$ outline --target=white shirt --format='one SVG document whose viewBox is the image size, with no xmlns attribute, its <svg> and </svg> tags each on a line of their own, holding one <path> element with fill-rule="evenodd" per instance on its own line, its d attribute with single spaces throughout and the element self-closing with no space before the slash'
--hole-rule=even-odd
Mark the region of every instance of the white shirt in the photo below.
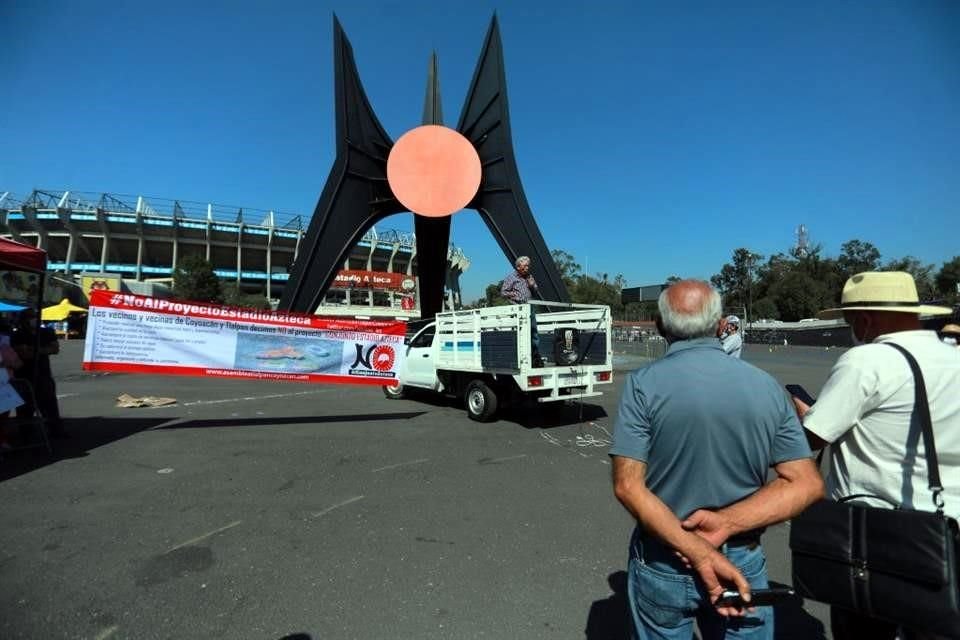
<svg viewBox="0 0 960 640">
<path fill-rule="evenodd" d="M 726 353 L 740 359 L 743 341 L 739 331 L 735 331 L 728 334 L 721 339 L 721 345 Z"/>
<path fill-rule="evenodd" d="M 934 331 L 914 330 L 878 336 L 873 343 L 852 348 L 838 359 L 816 403 L 803 419 L 804 427 L 831 444 L 827 492 L 833 498 L 862 493 L 878 495 L 905 507 L 928 511 L 935 510 L 928 484 L 928 474 L 919 421 L 914 415 L 914 380 L 906 358 L 894 349 L 880 343 L 893 342 L 906 348 L 916 359 L 923 374 L 929 403 L 946 513 L 960 519 L 960 350 L 942 343 Z M 865 501 L 876 506 L 884 506 L 881 501 Z"/>
</svg>

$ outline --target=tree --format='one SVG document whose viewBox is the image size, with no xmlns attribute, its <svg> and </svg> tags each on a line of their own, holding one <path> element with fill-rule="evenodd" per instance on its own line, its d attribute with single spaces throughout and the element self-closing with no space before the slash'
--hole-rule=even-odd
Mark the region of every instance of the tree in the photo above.
<svg viewBox="0 0 960 640">
<path fill-rule="evenodd" d="M 174 283 L 173 290 L 174 296 L 181 299 L 202 302 L 223 302 L 223 296 L 220 281 L 214 272 L 213 265 L 204 258 L 197 256 L 189 256 L 179 261 L 174 272 Z"/>
<path fill-rule="evenodd" d="M 753 317 L 749 318 L 751 322 L 757 319 L 779 319 L 780 315 L 775 300 L 770 297 L 764 297 L 754 302 L 752 306 Z"/>
<path fill-rule="evenodd" d="M 812 317 L 820 310 L 832 305 L 833 293 L 824 283 L 816 280 L 809 275 L 801 271 L 792 271 L 784 276 L 781 280 L 773 285 L 770 292 L 776 303 L 780 318 L 785 321 L 797 321 L 804 318 Z"/>
<path fill-rule="evenodd" d="M 933 272 L 934 264 L 924 264 L 918 259 L 912 256 L 906 256 L 902 258 L 889 261 L 883 268 L 884 271 L 904 271 L 910 273 L 913 277 L 915 281 L 919 297 L 921 301 L 930 301 L 936 299 L 936 290 L 934 284 Z"/>
<path fill-rule="evenodd" d="M 667 277 L 664 283 L 668 286 L 670 286 L 678 282 L 682 281 L 682 278 L 676 275 L 672 275 L 668 277 Z"/>
<path fill-rule="evenodd" d="M 823 248 L 821 244 L 815 244 L 802 253 L 797 250 L 791 251 L 793 262 L 788 264 L 789 272 L 801 273 L 821 285 L 815 292 L 811 292 L 811 296 L 819 299 L 828 306 L 835 306 L 835 303 L 839 303 L 843 281 L 840 277 L 836 259 L 823 256 Z M 820 298 L 820 290 L 825 290 L 829 295 L 825 298 Z M 778 302 L 778 307 L 783 311 Z"/>
<path fill-rule="evenodd" d="M 565 251 L 556 249 L 550 252 L 554 262 L 566 287 L 569 289 L 574 286 L 576 281 L 582 274 L 582 268 L 572 255 Z"/>
<path fill-rule="evenodd" d="M 787 274 L 791 272 L 795 267 L 796 262 L 791 256 L 781 253 L 771 255 L 766 264 L 759 266 L 756 290 L 754 296 L 758 299 L 769 297 L 771 288 Z M 755 314 L 758 317 L 773 317 L 771 316 L 762 316 Z"/>
<path fill-rule="evenodd" d="M 752 252 L 745 248 L 738 248 L 733 252 L 732 263 L 724 264 L 719 274 L 712 276 L 710 281 L 721 293 L 724 306 L 738 306 L 746 308 L 748 317 L 751 317 L 750 308 L 758 269 L 763 256 Z"/>
<path fill-rule="evenodd" d="M 955 256 L 950 260 L 945 262 L 935 278 L 936 287 L 938 291 L 951 301 L 956 301 L 960 296 L 960 289 L 957 288 L 960 283 L 960 256 Z"/>
<path fill-rule="evenodd" d="M 572 301 L 576 303 L 588 304 L 609 305 L 613 314 L 619 314 L 623 308 L 621 292 L 625 281 L 622 275 L 617 275 L 611 283 L 608 274 L 598 274 L 596 278 L 580 274 L 570 291 Z"/>
<path fill-rule="evenodd" d="M 501 286 L 501 282 L 496 282 L 488 285 L 485 290 L 483 299 L 481 302 L 483 306 L 488 307 L 512 304 L 512 303 L 500 294 Z"/>
<path fill-rule="evenodd" d="M 266 310 L 272 308 L 269 301 L 263 294 L 251 294 L 243 292 L 235 283 L 226 283 L 221 286 L 223 302 L 228 305 L 246 308 L 259 309 Z"/>
<path fill-rule="evenodd" d="M 875 246 L 868 242 L 863 242 L 857 239 L 852 239 L 841 245 L 841 254 L 837 259 L 837 265 L 839 272 L 840 279 L 843 283 L 850 277 L 858 273 L 869 271 L 877 271 L 880 267 L 881 254 Z"/>
</svg>

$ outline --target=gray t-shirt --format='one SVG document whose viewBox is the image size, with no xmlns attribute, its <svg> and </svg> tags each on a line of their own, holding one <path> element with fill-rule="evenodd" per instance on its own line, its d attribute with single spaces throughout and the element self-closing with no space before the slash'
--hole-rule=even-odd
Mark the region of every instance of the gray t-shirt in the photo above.
<svg viewBox="0 0 960 640">
<path fill-rule="evenodd" d="M 628 457 L 647 463 L 646 485 L 681 519 L 700 508 L 722 508 L 745 498 L 766 484 L 768 468 L 782 462 L 810 457 L 811 453 L 800 423 L 784 391 L 773 377 L 744 361 L 727 355 L 716 338 L 702 338 L 673 343 L 663 358 L 631 373 L 626 381 L 615 427 L 610 455 Z"/>
</svg>

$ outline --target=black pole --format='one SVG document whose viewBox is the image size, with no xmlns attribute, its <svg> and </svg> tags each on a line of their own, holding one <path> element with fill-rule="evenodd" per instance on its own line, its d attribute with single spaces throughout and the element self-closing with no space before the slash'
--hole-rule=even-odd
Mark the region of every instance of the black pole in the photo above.
<svg viewBox="0 0 960 640">
<path fill-rule="evenodd" d="M 45 286 L 46 277 L 46 273 L 44 272 L 39 274 L 39 284 L 36 305 L 36 315 L 33 328 L 34 332 L 32 366 L 32 378 L 30 382 L 34 391 L 34 399 L 35 411 L 39 411 L 36 395 L 39 365 L 39 358 L 40 332 L 42 317 L 43 294 Z"/>
</svg>

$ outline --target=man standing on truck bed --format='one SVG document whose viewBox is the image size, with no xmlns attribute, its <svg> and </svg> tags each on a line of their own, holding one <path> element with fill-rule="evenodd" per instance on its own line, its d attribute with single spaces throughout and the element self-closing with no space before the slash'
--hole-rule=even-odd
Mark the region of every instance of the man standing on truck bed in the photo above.
<svg viewBox="0 0 960 640">
<path fill-rule="evenodd" d="M 515 304 L 524 304 L 529 302 L 533 292 L 538 290 L 537 284 L 530 271 L 531 262 L 528 256 L 519 256 L 515 262 L 515 270 L 507 275 L 502 282 L 500 294 Z M 532 306 L 530 312 L 532 358 L 534 367 L 543 367 L 543 361 L 539 352 L 539 336 L 536 323 L 536 315 Z"/>
</svg>

